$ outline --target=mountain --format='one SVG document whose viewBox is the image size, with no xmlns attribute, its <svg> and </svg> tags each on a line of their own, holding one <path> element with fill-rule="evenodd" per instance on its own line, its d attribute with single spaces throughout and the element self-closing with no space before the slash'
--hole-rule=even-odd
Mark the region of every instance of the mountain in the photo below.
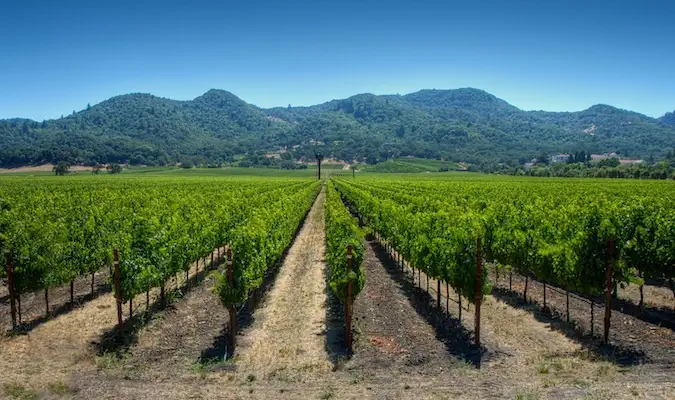
<svg viewBox="0 0 675 400">
<path fill-rule="evenodd" d="M 188 160 L 199 164 L 232 160 L 234 154 L 252 154 L 285 146 L 294 146 L 295 158 L 311 158 L 318 142 L 326 155 L 345 160 L 364 160 L 371 163 L 394 156 L 413 156 L 474 163 L 521 162 L 547 153 L 582 151 L 595 153 L 615 152 L 623 156 L 640 158 L 661 157 L 671 148 L 675 134 L 675 126 L 668 126 L 674 115 L 668 114 L 659 120 L 606 105 L 597 105 L 580 112 L 524 111 L 482 90 L 466 88 L 451 90 L 425 90 L 401 96 L 361 94 L 308 107 L 284 107 L 261 109 L 224 90 L 211 90 L 191 101 L 179 101 L 138 93 L 118 96 L 63 118 L 40 122 L 22 119 L 0 120 L 0 166 L 14 166 L 49 162 L 92 163 L 127 162 L 134 164 L 169 164 Z"/>
<path fill-rule="evenodd" d="M 675 110 L 674 112 L 670 112 L 659 118 L 659 122 L 660 121 L 664 124 L 675 126 Z"/>
</svg>

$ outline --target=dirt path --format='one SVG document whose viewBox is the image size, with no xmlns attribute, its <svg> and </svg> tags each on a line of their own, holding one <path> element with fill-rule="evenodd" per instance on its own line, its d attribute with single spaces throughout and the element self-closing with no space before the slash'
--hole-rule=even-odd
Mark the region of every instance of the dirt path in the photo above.
<svg viewBox="0 0 675 400">
<path fill-rule="evenodd" d="M 333 368 L 326 351 L 326 339 L 324 334 L 326 329 L 326 267 L 324 262 L 325 246 L 324 217 L 324 192 L 321 192 L 311 209 L 300 231 L 279 270 L 274 286 L 268 294 L 261 308 L 254 313 L 254 321 L 251 327 L 242 333 L 238 339 L 238 370 L 247 376 L 254 376 L 258 379 L 269 378 L 296 380 L 318 372 L 328 372 Z"/>
<path fill-rule="evenodd" d="M 391 375 L 393 373 L 435 375 L 444 370 L 457 367 L 462 364 L 451 352 L 458 353 L 453 350 L 471 352 L 471 346 L 467 332 L 454 332 L 457 336 L 445 336 L 436 331 L 432 323 L 433 317 L 424 311 L 425 302 L 417 297 L 414 288 L 406 281 L 398 278 L 398 272 L 393 264 L 381 259 L 385 254 L 368 241 L 364 257 L 366 284 L 363 291 L 357 298 L 354 305 L 354 315 L 357 334 L 353 358 L 345 366 L 347 370 L 358 372 L 363 376 Z"/>
</svg>

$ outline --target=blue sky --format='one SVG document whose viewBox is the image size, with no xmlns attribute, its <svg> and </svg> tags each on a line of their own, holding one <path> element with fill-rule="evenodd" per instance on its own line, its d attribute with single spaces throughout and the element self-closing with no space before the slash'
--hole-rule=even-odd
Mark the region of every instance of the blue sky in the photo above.
<svg viewBox="0 0 675 400">
<path fill-rule="evenodd" d="M 25 117 L 36 119 L 55 118 L 119 94 L 142 92 L 182 100 L 195 98 L 211 88 L 227 89 L 246 101 L 262 107 L 315 104 L 364 92 L 380 94 L 407 93 L 426 88 L 481 88 L 521 108 L 560 111 L 578 111 L 600 102 L 657 117 L 675 109 L 675 40 L 675 6 L 666 1 L 566 1 L 530 0 L 492 1 L 322 1 L 130 1 L 3 1 L 0 7 L 0 118 Z"/>
</svg>

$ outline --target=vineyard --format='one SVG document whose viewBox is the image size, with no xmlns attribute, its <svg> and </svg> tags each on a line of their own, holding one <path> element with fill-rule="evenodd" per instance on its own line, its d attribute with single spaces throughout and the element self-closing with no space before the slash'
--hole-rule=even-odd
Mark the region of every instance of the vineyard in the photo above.
<svg viewBox="0 0 675 400">
<path fill-rule="evenodd" d="M 11 269 L 8 288 L 12 305 L 12 322 L 16 327 L 20 306 L 12 303 L 24 293 L 45 290 L 45 313 L 49 312 L 49 289 L 73 281 L 80 276 L 113 267 L 113 254 L 118 253 L 117 296 L 123 303 L 158 286 L 162 288 L 170 278 L 189 269 L 193 263 L 228 244 L 234 253 L 235 286 L 218 290 L 222 299 L 228 289 L 233 301 L 240 301 L 259 285 L 267 266 L 282 252 L 317 193 L 320 184 L 303 179 L 232 179 L 227 181 L 202 178 L 198 179 L 109 179 L 103 184 L 92 179 L 65 183 L 54 180 L 42 180 L 38 183 L 7 179 L 0 188 L 2 210 L 0 216 L 0 248 L 6 260 L 3 276 Z"/>
<path fill-rule="evenodd" d="M 569 184 L 562 182 L 533 184 L 529 181 L 505 180 L 501 182 L 467 181 L 364 179 L 354 182 L 348 179 L 337 179 L 337 187 L 370 227 L 384 237 L 385 243 L 427 276 L 450 285 L 459 296 L 476 303 L 490 290 L 486 269 L 477 268 L 476 257 L 495 264 L 496 273 L 518 274 L 525 277 L 524 297 L 527 301 L 528 281 L 531 277 L 539 281 L 571 291 L 588 296 L 606 295 L 607 310 L 604 341 L 608 340 L 610 296 L 620 285 L 637 284 L 641 289 L 645 280 L 667 282 L 675 296 L 673 284 L 675 277 L 675 209 L 674 194 L 669 185 L 627 185 Z M 547 308 L 545 295 L 542 307 Z"/>
<path fill-rule="evenodd" d="M 199 176 L 192 173 L 169 176 L 151 174 L 74 177 L 6 177 L 0 180 L 0 249 L 5 267 L 0 270 L 0 323 L 6 332 L 0 350 L 12 373 L 5 379 L 32 381 L 20 366 L 27 362 L 35 372 L 50 369 L 87 398 L 116 393 L 120 398 L 140 396 L 139 387 L 150 382 L 171 397 L 186 397 L 189 390 L 217 398 L 223 388 L 249 394 L 261 384 L 263 397 L 298 389 L 306 382 L 319 382 L 311 388 L 333 387 L 339 381 L 347 394 L 373 385 L 393 397 L 407 398 L 411 391 L 459 382 L 452 397 L 517 397 L 522 391 L 551 394 L 550 390 L 576 390 L 582 380 L 587 394 L 611 392 L 621 376 L 644 393 L 672 390 L 675 342 L 675 188 L 669 182 L 584 181 L 449 175 L 334 174 L 323 182 L 303 176 Z M 189 382 L 199 376 L 205 385 L 166 386 L 170 381 Z M 121 378 L 141 386 L 117 386 Z M 441 398 L 449 394 L 429 389 Z M 288 397 L 306 397 L 302 391 Z"/>
</svg>

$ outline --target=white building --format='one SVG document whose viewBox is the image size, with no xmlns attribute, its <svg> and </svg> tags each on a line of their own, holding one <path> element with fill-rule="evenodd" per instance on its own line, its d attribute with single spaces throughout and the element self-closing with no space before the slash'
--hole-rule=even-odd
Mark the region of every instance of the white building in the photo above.
<svg viewBox="0 0 675 400">
<path fill-rule="evenodd" d="M 551 162 L 554 163 L 568 162 L 570 157 L 569 154 L 560 154 L 556 155 L 553 155 L 551 158 Z"/>
</svg>

